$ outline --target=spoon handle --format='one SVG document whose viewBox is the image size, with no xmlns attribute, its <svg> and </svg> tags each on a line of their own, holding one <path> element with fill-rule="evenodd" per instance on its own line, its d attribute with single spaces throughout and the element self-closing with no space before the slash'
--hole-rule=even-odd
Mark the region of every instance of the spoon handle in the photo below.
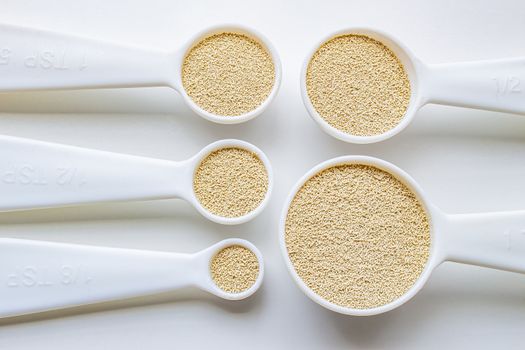
<svg viewBox="0 0 525 350">
<path fill-rule="evenodd" d="M 188 161 L 176 162 L 102 151 L 7 136 L 0 136 L 0 194 L 0 211 L 6 211 L 36 208 L 68 206 L 89 203 L 184 197 L 192 188 L 193 167 Z"/>
<path fill-rule="evenodd" d="M 425 87 L 429 102 L 443 104 L 515 113 L 525 114 L 525 57 L 505 59 L 432 65 L 427 67 L 425 79 Z"/>
<path fill-rule="evenodd" d="M 445 259 L 462 263 L 489 267 L 504 270 L 525 273 L 525 211 L 511 211 L 505 212 L 451 215 L 447 215 L 445 219 L 445 227 L 442 228 L 444 240 Z"/>
<path fill-rule="evenodd" d="M 174 73 L 175 67 L 168 54 L 132 47 L 128 47 L 116 44 L 40 30 L 8 25 L 0 25 L 0 91 L 100 88 L 146 86 L 161 86 L 167 84 L 167 78 Z"/>
<path fill-rule="evenodd" d="M 0 318 L 67 307 L 152 294 L 202 284 L 199 279 L 207 278 L 209 274 L 207 270 L 208 266 L 199 260 L 199 254 L 183 254 L 90 246 L 5 238 L 0 238 Z"/>
</svg>

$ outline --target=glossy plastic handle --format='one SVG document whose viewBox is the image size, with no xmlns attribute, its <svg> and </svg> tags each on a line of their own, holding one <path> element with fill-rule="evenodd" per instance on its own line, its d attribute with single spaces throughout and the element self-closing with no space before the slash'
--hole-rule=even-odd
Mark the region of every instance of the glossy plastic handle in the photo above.
<svg viewBox="0 0 525 350">
<path fill-rule="evenodd" d="M 155 86 L 166 85 L 169 78 L 175 75 L 177 70 L 167 53 L 126 46 L 79 37 L 60 34 L 52 32 L 9 25 L 0 25 L 0 91 L 97 88 L 145 86 Z"/>
<path fill-rule="evenodd" d="M 425 86 L 428 102 L 466 107 L 523 114 L 525 114 L 525 57 L 517 58 L 481 61 L 431 65 L 427 66 L 426 77 L 428 81 Z"/>
<path fill-rule="evenodd" d="M 178 162 L 115 153 L 13 137 L 0 136 L 0 194 L 0 211 L 4 211 L 46 207 L 64 206 L 87 203 L 170 198 L 187 198 L 192 189 L 193 167 L 188 161 Z"/>
<path fill-rule="evenodd" d="M 0 275 L 2 279 L 2 285 L 0 289 L 0 317 L 8 316 L 96 302 L 123 298 L 165 291 L 195 284 L 198 276 L 208 272 L 206 264 L 199 266 L 192 255 L 75 245 L 0 238 Z"/>
<path fill-rule="evenodd" d="M 445 260 L 482 266 L 516 272 L 525 273 L 525 211 L 512 211 L 510 212 L 482 213 L 476 214 L 446 215 L 443 231 L 444 242 Z"/>
</svg>

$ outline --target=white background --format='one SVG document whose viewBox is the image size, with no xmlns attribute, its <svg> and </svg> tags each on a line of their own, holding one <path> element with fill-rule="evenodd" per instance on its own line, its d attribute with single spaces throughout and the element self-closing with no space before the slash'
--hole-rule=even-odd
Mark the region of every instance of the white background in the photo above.
<svg viewBox="0 0 525 350">
<path fill-rule="evenodd" d="M 265 114 L 243 125 L 227 126 L 211 123 L 192 113 L 175 92 L 167 88 L 0 94 L 0 133 L 132 154 L 177 160 L 191 156 L 208 143 L 223 138 L 240 138 L 253 143 L 267 153 L 275 169 L 276 189 L 267 209 L 255 221 L 232 228 L 208 222 L 187 204 L 177 200 L 104 205 L 0 214 L 0 236 L 5 236 L 99 245 L 187 252 L 197 251 L 226 237 L 246 238 L 258 246 L 265 257 L 267 273 L 261 291 L 244 302 L 226 302 L 200 292 L 177 293 L 0 320 L 0 349 L 105 349 L 264 348 L 400 348 L 489 348 L 516 349 L 525 347 L 525 275 L 448 263 L 438 268 L 420 294 L 405 306 L 383 315 L 363 319 L 336 314 L 313 303 L 295 286 L 285 268 L 278 246 L 278 220 L 287 192 L 303 173 L 323 160 L 346 154 L 374 155 L 399 165 L 417 180 L 432 202 L 451 213 L 525 209 L 525 117 L 441 106 L 425 106 L 405 132 L 383 143 L 363 146 L 345 144 L 323 133 L 307 114 L 299 94 L 299 69 L 308 51 L 326 34 L 348 26 L 370 26 L 387 31 L 398 38 L 423 60 L 432 63 L 517 56 L 525 56 L 525 1 L 270 1 L 187 1 L 51 1 L 0 0 L 0 21 L 156 48 L 176 48 L 193 34 L 210 25 L 229 22 L 248 25 L 262 32 L 274 43 L 281 56 L 284 72 L 281 91 Z"/>
</svg>

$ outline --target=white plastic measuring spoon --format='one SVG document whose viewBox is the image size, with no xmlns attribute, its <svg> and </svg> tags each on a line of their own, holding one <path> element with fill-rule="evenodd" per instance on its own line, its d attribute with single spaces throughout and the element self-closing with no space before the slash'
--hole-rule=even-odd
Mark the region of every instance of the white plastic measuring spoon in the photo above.
<svg viewBox="0 0 525 350">
<path fill-rule="evenodd" d="M 396 39 L 386 34 L 376 30 L 364 28 L 350 28 L 333 33 L 326 37 L 317 44 L 307 57 L 303 65 L 301 77 L 301 90 L 303 101 L 310 115 L 326 133 L 345 142 L 363 144 L 378 142 L 389 138 L 401 132 L 412 120 L 420 108 L 429 103 L 448 105 L 506 112 L 525 114 L 525 57 L 444 64 L 426 64 L 413 55 L 411 51 Z M 357 136 L 342 131 L 330 125 L 316 111 L 309 98 L 306 85 L 306 75 L 309 63 L 312 57 L 322 44 L 338 35 L 355 34 L 365 35 L 379 41 L 392 50 L 402 63 L 410 80 L 411 94 L 409 105 L 401 122 L 393 128 L 382 134 L 370 136 Z"/>
<path fill-rule="evenodd" d="M 285 204 L 280 221 L 280 241 L 281 251 L 289 271 L 300 289 L 315 302 L 333 311 L 344 314 L 360 316 L 366 316 L 378 314 L 389 311 L 400 306 L 412 298 L 424 285 L 435 268 L 445 261 L 450 261 L 516 272 L 525 273 L 525 210 L 502 212 L 466 214 L 446 214 L 429 202 L 417 183 L 404 171 L 390 163 L 376 158 L 365 156 L 344 156 L 328 160 L 316 166 L 305 174 L 296 184 L 292 190 Z M 358 309 L 340 306 L 321 297 L 308 287 L 298 275 L 288 254 L 285 239 L 285 226 L 288 210 L 296 194 L 305 183 L 316 174 L 328 168 L 344 164 L 361 164 L 376 167 L 390 173 L 412 190 L 426 210 L 431 226 L 431 241 L 430 254 L 426 265 L 419 278 L 407 292 L 397 299 L 383 306 L 366 309 Z"/>
<path fill-rule="evenodd" d="M 7 211 L 51 207 L 69 206 L 89 203 L 176 198 L 181 198 L 189 202 L 205 217 L 215 222 L 223 224 L 240 224 L 255 218 L 266 206 L 273 188 L 273 174 L 269 160 L 263 152 L 252 144 L 243 141 L 231 139 L 217 141 L 207 146 L 194 156 L 184 161 L 172 161 L 108 152 L 34 140 L 0 135 L 0 211 Z M 203 159 L 212 152 L 220 149 L 233 147 L 247 150 L 255 154 L 265 166 L 268 178 L 268 188 L 265 196 L 257 208 L 242 216 L 236 217 L 225 217 L 216 215 L 205 208 L 196 197 L 193 185 L 194 174 Z"/>
<path fill-rule="evenodd" d="M 212 27 L 196 35 L 175 51 L 158 51 L 128 46 L 41 30 L 1 24 L 0 29 L 0 92 L 28 90 L 101 88 L 169 86 L 178 91 L 191 109 L 201 116 L 211 121 L 226 124 L 240 123 L 252 119 L 264 110 L 275 96 L 279 87 L 281 78 L 281 66 L 278 54 L 273 46 L 264 36 L 252 29 L 240 26 L 227 25 Z M 222 116 L 213 114 L 201 108 L 187 95 L 181 80 L 181 69 L 186 54 L 195 44 L 206 37 L 220 32 L 230 32 L 246 35 L 262 44 L 268 51 L 273 61 L 275 69 L 274 86 L 266 99 L 259 107 L 240 116 Z"/>
<path fill-rule="evenodd" d="M 7 317 L 50 310 L 172 291 L 186 287 L 195 287 L 224 299 L 237 300 L 249 297 L 260 287 L 264 273 L 263 259 L 259 250 L 250 242 L 240 239 L 227 239 L 217 243 L 210 247 L 194 254 L 185 254 L 166 252 L 102 247 L 7 238 L 0 238 L 0 312 L 0 317 Z M 210 270 L 210 263 L 215 254 L 230 246 L 240 246 L 248 249 L 255 254 L 259 264 L 259 271 L 255 284 L 240 293 L 229 293 L 218 287 L 213 280 Z"/>
</svg>

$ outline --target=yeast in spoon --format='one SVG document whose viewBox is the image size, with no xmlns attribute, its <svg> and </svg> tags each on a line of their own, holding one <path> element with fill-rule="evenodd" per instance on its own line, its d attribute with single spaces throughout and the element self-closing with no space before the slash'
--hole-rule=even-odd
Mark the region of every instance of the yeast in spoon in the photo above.
<svg viewBox="0 0 525 350">
<path fill-rule="evenodd" d="M 228 293 L 240 293 L 245 291 L 252 287 L 257 280 L 259 273 L 259 262 L 256 255 L 250 250 L 245 247 L 238 245 L 233 245 L 223 249 L 214 256 L 211 262 L 210 267 L 212 279 L 219 288 Z"/>
<path fill-rule="evenodd" d="M 329 125 L 343 132 L 358 136 L 370 136 L 382 134 L 397 126 L 403 118 L 410 102 L 411 92 L 410 82 L 402 64 L 393 52 L 382 43 L 365 35 L 351 34 L 346 34 L 334 37 L 323 44 L 313 55 L 308 65 L 306 75 L 306 87 L 309 98 L 315 110 Z"/>
<path fill-rule="evenodd" d="M 193 184 L 196 197 L 204 208 L 216 215 L 224 217 L 241 217 L 256 209 L 265 198 L 268 188 L 268 176 L 265 166 L 255 153 L 239 148 L 223 148 L 209 154 L 200 164 L 195 172 Z"/>
<path fill-rule="evenodd" d="M 297 274 L 310 289 L 323 298 L 337 305 L 354 309 L 369 309 L 388 304 L 406 293 L 419 278 L 429 257 L 431 240 L 429 220 L 424 208 L 409 188 L 392 175 L 376 167 L 358 164 L 336 165 L 324 170 L 309 179 L 296 194 L 290 205 L 285 223 L 285 241 L 289 257 Z"/>
<path fill-rule="evenodd" d="M 182 82 L 188 96 L 201 108 L 215 115 L 234 117 L 245 114 L 259 107 L 269 97 L 275 82 L 275 67 L 269 52 L 257 41 L 243 34 L 224 32 L 206 37 L 195 45 L 185 57 L 182 68 Z"/>
</svg>

